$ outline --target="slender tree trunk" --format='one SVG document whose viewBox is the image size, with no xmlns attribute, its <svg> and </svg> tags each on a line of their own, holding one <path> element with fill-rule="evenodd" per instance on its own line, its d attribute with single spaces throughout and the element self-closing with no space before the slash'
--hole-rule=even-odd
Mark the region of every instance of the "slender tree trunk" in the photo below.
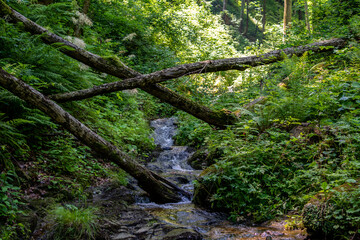
<svg viewBox="0 0 360 240">
<path fill-rule="evenodd" d="M 133 70 L 117 59 L 106 59 L 85 50 L 75 45 L 52 33 L 28 19 L 5 4 L 4 0 L 0 0 L 0 17 L 3 17 L 8 20 L 14 22 L 22 22 L 24 25 L 24 29 L 34 35 L 40 35 L 43 42 L 50 45 L 57 43 L 62 43 L 65 47 L 57 48 L 63 53 L 81 62 L 102 72 L 121 78 L 132 78 L 140 76 L 142 74 Z M 168 103 L 194 116 L 199 116 L 197 111 L 200 109 L 207 109 L 206 113 L 202 114 L 200 119 L 210 124 L 220 128 L 225 128 L 229 119 L 233 119 L 235 121 L 236 117 L 230 113 L 226 119 L 222 118 L 225 116 L 220 112 L 211 110 L 211 109 L 196 103 L 194 106 L 194 101 L 184 97 L 177 93 L 165 87 L 158 84 L 154 84 L 141 88 L 143 90 L 151 94 L 163 101 Z M 179 99 L 183 100 L 183 104 L 179 104 Z"/>
<path fill-rule="evenodd" d="M 249 21 L 249 0 L 246 0 L 246 5 L 247 15 L 245 29 L 243 35 L 246 35 L 248 33 Z"/>
<path fill-rule="evenodd" d="M 222 17 L 224 21 L 225 24 L 227 25 L 231 25 L 231 21 L 230 17 L 226 12 L 226 1 L 228 0 L 223 0 L 223 13 Z"/>
<path fill-rule="evenodd" d="M 307 0 L 305 0 L 304 3 L 305 14 L 305 18 L 306 28 L 309 33 L 311 32 L 311 29 L 309 19 L 309 13 Z"/>
<path fill-rule="evenodd" d="M 189 194 L 182 190 L 172 183 L 158 175 L 148 170 L 137 162 L 137 161 L 121 151 L 111 143 L 106 141 L 71 115 L 54 102 L 50 100 L 33 88 L 22 81 L 11 75 L 0 68 L 0 86 L 1 86 L 20 98 L 39 109 L 52 118 L 54 122 L 60 124 L 77 138 L 96 152 L 101 155 L 106 157 L 119 166 L 131 175 L 138 180 L 139 186 L 149 193 L 150 197 L 155 201 L 160 203 L 181 201 L 181 195 L 189 196 Z"/>
<path fill-rule="evenodd" d="M 83 32 L 82 28 L 81 23 L 77 23 L 75 26 L 74 35 L 76 37 L 80 37 L 82 34 L 82 30 Z M 87 15 L 88 11 L 90 7 L 91 0 L 84 0 L 84 3 L 82 11 L 83 14 Z"/>
<path fill-rule="evenodd" d="M 262 20 L 262 30 L 263 34 L 265 32 L 266 20 L 266 0 L 263 0 L 263 5 Z"/>
<path fill-rule="evenodd" d="M 289 27 L 291 21 L 292 15 L 292 0 L 285 0 L 284 3 L 284 14 L 283 25 L 283 29 L 284 39 L 285 39 L 287 34 L 287 30 Z"/>
<path fill-rule="evenodd" d="M 239 32 L 241 35 L 243 32 L 244 18 L 245 2 L 247 0 L 241 0 L 241 8 L 240 17 Z"/>
<path fill-rule="evenodd" d="M 91 0 L 84 0 L 83 11 L 83 13 L 87 15 L 90 7 Z"/>
</svg>

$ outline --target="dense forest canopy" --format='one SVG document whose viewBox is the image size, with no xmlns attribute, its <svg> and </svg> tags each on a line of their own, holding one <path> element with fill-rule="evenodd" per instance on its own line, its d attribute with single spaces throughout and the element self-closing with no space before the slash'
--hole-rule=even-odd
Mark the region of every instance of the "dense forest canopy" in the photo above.
<svg viewBox="0 0 360 240">
<path fill-rule="evenodd" d="M 46 207 L 50 209 L 60 203 L 72 201 L 86 202 L 89 195 L 88 188 L 110 181 L 126 186 L 133 176 L 155 202 L 179 201 L 187 193 L 168 180 L 144 167 L 156 149 L 149 120 L 175 116 L 178 120 L 177 144 L 190 146 L 196 150 L 194 167 L 204 170 L 195 183 L 194 203 L 200 206 L 226 212 L 234 222 L 250 221 L 260 223 L 294 211 L 300 219 L 295 225 L 330 239 L 357 239 L 360 235 L 360 117 L 359 112 L 360 68 L 360 1 L 328 0 L 114 0 L 40 0 L 36 1 L 14 0 L 0 0 L 0 233 L 0 239 L 25 239 L 33 234 L 34 228 L 26 219 L 36 199 L 52 199 Z M 87 235 L 79 230 L 82 239 L 96 239 L 96 233 Z"/>
</svg>

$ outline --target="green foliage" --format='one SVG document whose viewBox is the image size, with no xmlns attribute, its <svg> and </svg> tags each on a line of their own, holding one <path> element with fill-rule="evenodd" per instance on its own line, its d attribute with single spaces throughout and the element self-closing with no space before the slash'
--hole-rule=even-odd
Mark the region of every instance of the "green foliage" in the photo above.
<svg viewBox="0 0 360 240">
<path fill-rule="evenodd" d="M 206 137 L 211 131 L 211 129 L 208 124 L 204 123 L 197 119 L 191 116 L 183 114 L 179 114 L 180 120 L 176 135 L 175 137 L 177 146 L 178 145 L 185 145 L 192 146 L 198 148 L 204 143 Z"/>
<path fill-rule="evenodd" d="M 359 126 L 359 70 L 360 50 L 355 40 L 344 50 L 335 50 L 334 56 L 306 54 L 276 64 L 249 69 L 243 72 L 232 71 L 184 77 L 165 85 L 196 101 L 218 110 L 225 108 L 241 116 L 239 124 L 222 131 L 218 131 L 194 118 L 148 96 L 143 92 L 127 91 L 109 94 L 82 101 L 63 104 L 64 108 L 103 137 L 134 156 L 146 156 L 154 148 L 147 119 L 177 114 L 180 120 L 177 143 L 201 147 L 205 145 L 213 152 L 219 148 L 223 153 L 213 168 L 200 182 L 217 187 L 211 198 L 213 206 L 228 210 L 235 221 L 249 215 L 256 221 L 263 221 L 291 210 L 298 210 L 315 194 L 320 191 L 330 195 L 329 190 L 359 176 Z M 186 62 L 240 56 L 239 49 L 246 55 L 260 54 L 273 49 L 337 36 L 356 37 L 359 31 L 359 1 L 309 1 L 311 32 L 305 31 L 305 24 L 299 13 L 303 11 L 304 1 L 296 1 L 294 5 L 295 14 L 287 39 L 284 43 L 281 22 L 283 6 L 274 0 L 267 1 L 267 24 L 265 33 L 260 33 L 262 1 L 251 1 L 249 8 L 250 21 L 247 39 L 238 32 L 240 1 L 229 0 L 227 13 L 232 19 L 233 27 L 222 24 L 222 1 L 164 0 L 92 1 L 86 22 L 79 24 L 81 7 L 74 1 L 56 1 L 48 6 L 25 1 L 7 0 L 11 6 L 33 20 L 77 45 L 101 56 L 118 59 L 142 73 L 146 73 Z M 127 184 L 125 173 L 93 157 L 91 151 L 51 122 L 49 118 L 0 88 L 0 167 L 14 170 L 13 159 L 31 167 L 30 179 L 48 191 L 42 197 L 57 193 L 57 199 L 85 198 L 83 190 L 95 181 L 109 177 L 121 184 Z M 42 43 L 39 37 L 24 33 L 22 24 L 11 24 L 0 18 L 0 66 L 46 95 L 86 88 L 119 79 L 94 71 L 57 51 L 58 45 L 49 46 Z M 92 211 L 68 206 L 55 208 L 52 212 L 57 237 L 68 234 L 70 238 L 82 237 L 94 238 L 96 221 Z M 9 178 L 5 176 L 0 184 L 11 188 L 3 211 L 6 215 L 8 239 L 17 228 L 12 211 L 18 212 L 16 200 L 20 197 Z M 340 206 L 354 212 L 348 220 L 358 226 L 358 215 L 354 206 L 358 208 L 357 192 L 342 199 L 336 198 Z M 244 105 L 264 95 L 267 100 L 247 110 Z M 82 27 L 80 39 L 73 36 L 76 23 Z M 296 218 L 290 222 L 291 227 L 299 224 Z M 293 133 L 302 128 L 299 134 Z"/>
<path fill-rule="evenodd" d="M 334 189 L 326 189 L 326 193 L 321 193 L 315 196 L 305 207 L 303 211 L 303 221 L 309 232 L 313 233 L 315 235 L 333 239 L 355 239 L 359 236 L 360 222 L 360 216 L 359 209 L 360 203 L 359 199 L 360 195 L 360 190 L 358 182 L 354 179 L 348 179 L 346 183 Z"/>
<path fill-rule="evenodd" d="M 292 210 L 300 210 L 310 197 L 319 191 L 340 185 L 349 180 L 359 178 L 358 140 L 359 122 L 357 97 L 359 92 L 358 79 L 359 72 L 354 67 L 359 65 L 359 58 L 350 51 L 340 51 L 337 55 L 319 60 L 307 55 L 300 58 L 289 59 L 270 69 L 271 79 L 264 81 L 262 94 L 267 95 L 267 101 L 248 110 L 237 106 L 241 120 L 237 125 L 226 130 L 213 132 L 204 139 L 209 149 L 222 148 L 225 154 L 217 162 L 200 180 L 197 188 L 211 186 L 210 199 L 213 208 L 228 209 L 233 220 L 242 220 L 244 216 L 252 216 L 254 221 L 262 222 Z M 250 95 L 254 92 L 235 87 L 233 95 L 235 101 L 241 101 L 243 95 Z M 190 128 L 194 122 L 187 122 L 180 130 Z M 263 82 L 264 76 L 259 73 L 253 78 Z M 248 89 L 253 89 L 259 85 L 256 80 Z"/>
<path fill-rule="evenodd" d="M 114 183 L 122 186 L 126 186 L 128 184 L 128 180 L 126 172 L 120 169 L 121 170 L 115 171 L 111 171 L 111 170 L 107 172 L 107 174 L 110 178 L 113 183 L 114 181 Z"/>
<path fill-rule="evenodd" d="M 302 220 L 302 216 L 298 215 L 291 215 L 286 217 L 288 217 L 288 219 L 284 221 L 286 222 L 285 226 L 285 229 L 289 230 L 302 229 L 304 228 Z"/>
<path fill-rule="evenodd" d="M 52 239 L 58 240 L 63 239 L 69 239 L 73 240 L 78 239 L 95 239 L 96 233 L 98 228 L 97 223 L 96 209 L 92 208 L 79 208 L 73 205 L 68 204 L 64 206 L 58 206 L 50 211 L 48 217 L 47 217 L 53 226 Z"/>
<path fill-rule="evenodd" d="M 22 205 L 20 189 L 18 186 L 14 185 L 14 183 L 17 177 L 14 172 L 11 171 L 7 172 L 1 172 L 0 175 L 0 239 L 7 240 L 16 239 L 20 234 L 25 235 L 26 229 L 24 225 L 20 223 L 15 223 L 18 216 L 24 214 L 20 209 L 20 205 Z"/>
<path fill-rule="evenodd" d="M 352 25 L 354 22 L 354 18 L 359 15 L 360 11 L 359 4 L 360 6 L 360 0 L 346 1 L 340 1 L 330 0 L 328 1 L 324 1 L 321 3 L 314 6 L 313 21 L 315 25 L 314 28 L 314 32 L 322 36 L 331 36 L 350 37 L 355 35 L 353 34 L 358 34 L 357 32 L 353 32 L 353 28 L 349 28 L 349 25 L 352 21 Z"/>
</svg>

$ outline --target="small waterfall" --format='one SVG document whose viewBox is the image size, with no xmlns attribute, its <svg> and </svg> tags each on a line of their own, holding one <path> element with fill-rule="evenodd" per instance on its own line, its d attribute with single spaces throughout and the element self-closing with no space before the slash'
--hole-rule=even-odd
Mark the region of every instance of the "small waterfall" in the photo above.
<svg viewBox="0 0 360 240">
<path fill-rule="evenodd" d="M 187 163 L 187 159 L 191 156 L 193 152 L 186 146 L 173 146 L 174 143 L 173 138 L 176 134 L 176 122 L 177 122 L 175 118 L 170 118 L 166 119 L 159 119 L 152 121 L 150 125 L 154 130 L 153 138 L 154 138 L 156 144 L 161 147 L 162 151 L 156 160 L 156 161 L 146 164 L 149 169 L 162 174 L 165 177 L 171 180 L 181 186 L 184 190 L 192 192 L 193 186 L 192 181 L 195 180 L 195 176 L 200 172 L 191 168 L 191 166 Z"/>
<path fill-rule="evenodd" d="M 197 231 L 203 235 L 205 239 L 227 240 L 230 239 L 245 239 L 250 240 L 264 239 L 269 236 L 274 239 L 300 240 L 305 238 L 300 234 L 300 230 L 296 231 L 287 231 L 283 229 L 283 225 L 276 222 L 267 224 L 266 226 L 257 226 L 257 227 L 235 224 L 227 220 L 227 214 L 211 212 L 198 208 L 188 200 L 184 198 L 184 202 L 163 204 L 149 203 L 138 203 L 142 208 L 166 222 L 178 226 L 190 228 Z M 169 118 L 167 119 L 158 119 L 151 122 L 151 125 L 154 129 L 154 137 L 155 143 L 161 147 L 162 151 L 156 160 L 147 164 L 148 168 L 158 173 L 177 184 L 189 192 L 193 192 L 193 182 L 201 171 L 194 170 L 187 164 L 187 160 L 192 153 L 187 146 L 173 146 L 174 143 L 173 138 L 176 134 L 176 118 Z"/>
<path fill-rule="evenodd" d="M 154 132 L 153 136 L 155 141 L 155 144 L 160 146 L 164 150 L 170 150 L 173 145 L 173 137 L 175 136 L 176 132 L 176 127 L 175 122 L 176 124 L 176 119 L 174 118 L 170 118 L 168 119 L 159 119 L 152 121 L 151 121 L 150 125 L 153 129 L 154 127 Z"/>
</svg>

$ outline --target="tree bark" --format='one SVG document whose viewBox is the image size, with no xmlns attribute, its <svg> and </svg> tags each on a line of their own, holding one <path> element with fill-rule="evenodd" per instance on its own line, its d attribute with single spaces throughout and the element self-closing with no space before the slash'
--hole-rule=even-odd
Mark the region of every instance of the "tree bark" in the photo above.
<svg viewBox="0 0 360 240">
<path fill-rule="evenodd" d="M 243 35 L 246 35 L 248 31 L 249 23 L 249 0 L 246 0 L 246 3 L 247 15 L 245 29 L 243 33 Z"/>
<path fill-rule="evenodd" d="M 83 30 L 81 24 L 79 23 L 78 22 L 75 26 L 74 35 L 75 37 L 79 37 L 83 34 Z M 90 7 L 91 0 L 84 0 L 84 2 L 82 12 L 83 14 L 87 15 L 88 11 Z"/>
<path fill-rule="evenodd" d="M 151 95 L 159 95 L 163 92 L 156 92 L 145 86 L 154 84 L 188 75 L 205 73 L 221 71 L 234 70 L 242 71 L 249 68 L 268 64 L 283 60 L 286 57 L 290 57 L 294 55 L 300 56 L 307 51 L 320 52 L 331 51 L 335 48 L 341 48 L 345 46 L 346 42 L 344 39 L 331 39 L 301 46 L 272 51 L 261 55 L 238 58 L 233 58 L 216 60 L 212 60 L 193 63 L 181 65 L 133 78 L 122 80 L 124 81 L 113 82 L 78 91 L 59 94 L 48 96 L 53 100 L 60 102 L 79 100 L 92 97 L 97 95 L 128 89 L 140 87 L 146 89 Z M 187 109 L 198 105 L 194 101 L 193 103 L 185 107 Z M 207 109 L 202 109 L 201 104 L 195 111 L 207 111 Z M 179 98 L 178 104 L 187 104 L 183 99 Z M 157 89 L 161 89 L 162 85 L 158 85 Z M 218 124 L 212 123 L 214 125 Z"/>
<path fill-rule="evenodd" d="M 266 0 L 263 0 L 263 5 L 262 20 L 262 30 L 263 34 L 265 32 L 266 18 Z"/>
<path fill-rule="evenodd" d="M 230 25 L 231 24 L 231 20 L 227 13 L 226 12 L 226 5 L 227 1 L 226 3 L 227 0 L 223 0 L 223 13 L 222 17 L 224 21 L 224 22 L 226 25 Z"/>
<path fill-rule="evenodd" d="M 241 35 L 243 32 L 244 15 L 245 5 L 245 1 L 247 0 L 241 0 L 241 7 L 240 18 L 239 31 Z"/>
<path fill-rule="evenodd" d="M 103 58 L 97 55 L 87 51 L 64 39 L 50 32 L 9 7 L 3 0 L 0 0 L 0 16 L 12 22 L 22 22 L 24 25 L 24 29 L 34 35 L 40 35 L 43 42 L 50 45 L 53 44 L 63 44 L 58 49 L 59 51 L 89 66 L 100 71 L 114 76 L 120 78 L 133 78 L 141 75 L 141 74 L 130 68 L 119 60 L 114 58 Z M 158 84 L 154 84 L 141 88 L 143 90 L 153 95 L 161 100 L 170 104 L 194 116 L 198 116 L 199 115 L 197 111 L 199 105 L 197 102 L 197 106 L 193 106 L 194 102 L 167 88 Z M 200 119 L 210 124 L 216 123 L 215 127 L 224 128 L 228 122 L 221 117 L 224 116 L 217 111 L 214 111 L 207 107 L 200 105 L 202 109 L 207 109 Z M 229 113 L 228 119 L 235 119 L 237 118 Z M 180 98 L 184 104 L 178 104 Z"/>
<path fill-rule="evenodd" d="M 292 15 L 292 0 L 285 0 L 284 3 L 284 11 L 283 26 L 283 30 L 284 38 L 286 38 L 287 32 L 287 28 L 288 28 L 291 21 Z"/>
<path fill-rule="evenodd" d="M 90 7 L 91 0 L 84 0 L 83 11 L 83 13 L 87 15 Z"/>
<path fill-rule="evenodd" d="M 305 17 L 305 21 L 307 30 L 310 34 L 311 30 L 309 19 L 309 12 L 308 7 L 307 0 L 304 1 Z"/>
<path fill-rule="evenodd" d="M 23 100 L 34 106 L 42 111 L 53 119 L 53 121 L 61 125 L 81 141 L 99 154 L 106 157 L 138 180 L 139 186 L 147 192 L 154 201 L 161 203 L 180 201 L 182 196 L 189 196 L 189 193 L 182 190 L 172 183 L 158 175 L 148 170 L 126 154 L 122 152 L 115 146 L 98 135 L 52 101 L 30 86 L 0 68 L 0 86 L 6 89 Z"/>
</svg>

